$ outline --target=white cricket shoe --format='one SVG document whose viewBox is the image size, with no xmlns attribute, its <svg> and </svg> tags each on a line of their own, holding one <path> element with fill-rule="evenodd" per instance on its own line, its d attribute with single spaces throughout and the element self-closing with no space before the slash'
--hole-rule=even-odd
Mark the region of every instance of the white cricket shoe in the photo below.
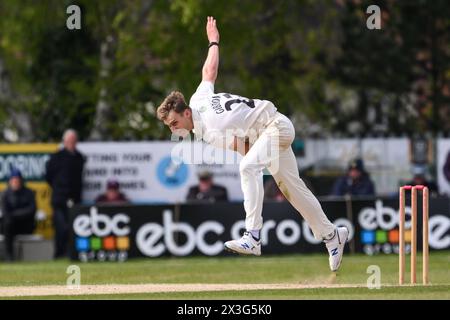
<svg viewBox="0 0 450 320">
<path fill-rule="evenodd" d="M 240 254 L 261 256 L 261 241 L 256 241 L 249 232 L 245 232 L 241 239 L 228 241 L 224 243 L 225 250 Z"/>
<path fill-rule="evenodd" d="M 340 227 L 336 229 L 336 232 L 333 238 L 329 240 L 325 240 L 326 247 L 329 253 L 329 263 L 331 271 L 336 272 L 339 268 L 342 260 L 345 244 L 348 240 L 349 232 L 346 227 Z"/>
</svg>

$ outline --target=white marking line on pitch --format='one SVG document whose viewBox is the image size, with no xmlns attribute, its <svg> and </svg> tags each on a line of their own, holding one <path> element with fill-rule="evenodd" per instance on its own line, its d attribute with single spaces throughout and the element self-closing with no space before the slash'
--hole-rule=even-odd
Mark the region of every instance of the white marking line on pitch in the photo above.
<svg viewBox="0 0 450 320">
<path fill-rule="evenodd" d="M 28 286 L 0 287 L 0 297 L 37 296 L 81 295 L 116 294 L 147 293 L 189 292 L 224 291 L 263 290 L 278 290 L 301 289 L 338 288 L 368 288 L 363 284 L 200 284 L 120 284 L 98 285 L 83 285 L 78 289 L 70 289 L 65 286 Z M 421 284 L 398 286 L 400 285 L 383 284 L 381 288 L 392 287 L 417 287 Z M 428 284 L 427 287 L 434 285 Z"/>
<path fill-rule="evenodd" d="M 358 284 L 112 284 L 108 285 L 81 285 L 79 289 L 70 289 L 65 286 L 30 286 L 0 287 L 0 297 L 29 296 L 86 295 L 93 294 L 118 294 L 141 293 L 155 293 L 178 292 L 193 292 L 216 291 L 253 290 L 268 290 L 301 289 L 330 288 L 362 288 L 366 285 Z"/>
</svg>

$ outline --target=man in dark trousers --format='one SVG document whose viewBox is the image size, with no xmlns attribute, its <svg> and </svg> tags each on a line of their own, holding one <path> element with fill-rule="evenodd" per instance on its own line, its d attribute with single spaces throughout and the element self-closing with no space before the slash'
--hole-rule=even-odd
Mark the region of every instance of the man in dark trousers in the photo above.
<svg viewBox="0 0 450 320">
<path fill-rule="evenodd" d="M 14 258 L 13 249 L 14 236 L 22 234 L 32 234 L 35 227 L 35 219 L 36 207 L 35 196 L 32 190 L 28 189 L 24 184 L 20 170 L 13 168 L 11 171 L 6 191 L 2 194 L 1 201 L 1 209 L 3 216 L 3 232 L 5 237 L 6 253 L 6 260 L 11 262 Z"/>
<path fill-rule="evenodd" d="M 69 129 L 63 134 L 63 142 L 64 148 L 52 155 L 46 166 L 46 180 L 52 188 L 52 197 L 51 201 L 53 209 L 53 222 L 55 230 L 55 258 L 63 257 L 67 256 L 68 251 L 69 221 L 69 209 L 75 204 L 81 202 L 82 184 L 82 176 L 85 160 L 82 154 L 75 148 L 78 140 L 76 131 Z"/>
</svg>

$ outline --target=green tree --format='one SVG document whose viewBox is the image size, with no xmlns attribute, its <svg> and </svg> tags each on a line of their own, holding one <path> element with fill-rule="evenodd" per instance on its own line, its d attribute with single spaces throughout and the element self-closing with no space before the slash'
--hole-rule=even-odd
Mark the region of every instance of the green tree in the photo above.
<svg viewBox="0 0 450 320">
<path fill-rule="evenodd" d="M 272 100 L 280 110 L 290 115 L 302 133 L 334 133 L 395 132 L 399 134 L 418 127 L 421 131 L 450 129 L 449 86 L 449 3 L 443 0 L 379 1 L 383 13 L 382 30 L 367 30 L 365 10 L 371 1 L 283 0 L 278 1 L 140 0 L 79 0 L 73 3 L 67 0 L 5 0 L 0 3 L 0 140 L 5 132 L 16 133 L 20 141 L 44 141 L 59 140 L 64 128 L 73 127 L 79 131 L 82 139 L 107 140 L 162 139 L 168 137 L 168 131 L 155 117 L 155 109 L 171 90 L 181 90 L 188 100 L 201 80 L 201 68 L 207 53 L 205 29 L 206 16 L 213 14 L 217 19 L 221 36 L 219 75 L 215 90 Z M 67 30 L 66 25 L 66 8 L 71 4 L 80 5 L 82 12 L 82 30 Z M 319 128 L 314 132 L 311 123 Z"/>
<path fill-rule="evenodd" d="M 382 30 L 370 30 L 364 27 L 367 16 L 363 14 L 372 1 L 346 1 L 341 17 L 343 37 L 342 48 L 343 53 L 333 69 L 333 73 L 341 84 L 355 90 L 358 96 L 358 106 L 356 111 L 340 118 L 334 130 L 345 131 L 347 123 L 354 121 L 363 122 L 360 131 L 377 131 L 377 126 L 384 121 L 384 126 L 380 129 L 384 133 L 392 132 L 399 133 L 406 132 L 410 133 L 431 131 L 435 133 L 443 129 L 443 124 L 449 120 L 449 114 L 445 115 L 445 110 L 449 110 L 448 95 L 445 99 L 444 94 L 449 85 L 450 56 L 449 43 L 449 20 L 450 4 L 446 1 L 420 1 L 379 1 L 382 11 Z"/>
<path fill-rule="evenodd" d="M 2 1 L 0 10 L 1 20 L 0 47 L 1 57 L 4 61 L 4 68 L 9 76 L 5 78 L 10 89 L 9 97 L 3 99 L 3 110 L 7 111 L 8 117 L 3 123 L 16 130 L 21 141 L 35 141 L 58 140 L 63 130 L 68 127 L 74 127 L 83 133 L 83 126 L 90 119 L 89 107 L 92 97 L 91 89 L 94 81 L 95 69 L 92 64 L 92 56 L 96 56 L 95 44 L 89 33 L 82 29 L 76 33 L 66 28 L 66 8 L 69 2 L 55 1 L 50 0 L 41 2 L 29 1 Z"/>
</svg>

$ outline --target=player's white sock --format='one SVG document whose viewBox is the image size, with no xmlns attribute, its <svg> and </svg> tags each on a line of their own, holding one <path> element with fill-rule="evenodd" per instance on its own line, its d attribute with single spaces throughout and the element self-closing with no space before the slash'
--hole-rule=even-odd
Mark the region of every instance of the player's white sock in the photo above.
<svg viewBox="0 0 450 320">
<path fill-rule="evenodd" d="M 249 231 L 253 238 L 257 241 L 261 240 L 260 239 L 260 230 L 251 230 Z"/>
</svg>

